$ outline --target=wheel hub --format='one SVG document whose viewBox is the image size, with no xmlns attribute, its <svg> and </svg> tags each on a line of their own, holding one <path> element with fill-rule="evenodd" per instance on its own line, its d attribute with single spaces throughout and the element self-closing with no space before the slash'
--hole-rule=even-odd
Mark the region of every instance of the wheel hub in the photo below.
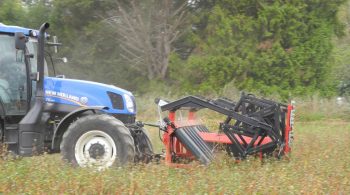
<svg viewBox="0 0 350 195">
<path fill-rule="evenodd" d="M 90 130 L 79 137 L 75 145 L 75 157 L 78 164 L 83 167 L 88 166 L 96 166 L 100 170 L 106 168 L 110 166 L 115 162 L 117 155 L 117 149 L 114 141 L 111 136 L 104 132 L 99 130 Z"/>
<path fill-rule="evenodd" d="M 91 158 L 95 159 L 99 159 L 104 156 L 105 152 L 105 150 L 104 146 L 99 143 L 94 143 L 94 145 L 93 143 L 89 149 L 89 154 Z"/>
</svg>

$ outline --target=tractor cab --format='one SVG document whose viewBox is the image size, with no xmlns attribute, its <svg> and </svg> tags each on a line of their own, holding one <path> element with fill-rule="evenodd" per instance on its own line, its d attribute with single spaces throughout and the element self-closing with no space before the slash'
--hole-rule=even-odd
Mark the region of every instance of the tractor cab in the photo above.
<svg viewBox="0 0 350 195">
<path fill-rule="evenodd" d="M 32 104 L 35 91 L 35 83 L 30 78 L 30 73 L 36 71 L 37 67 L 37 39 L 33 30 L 27 29 L 24 33 L 27 37 L 26 50 L 15 49 L 16 39 L 12 29 L 18 28 L 23 30 L 25 29 L 19 27 L 7 26 L 0 24 L 0 70 L 1 68 L 0 77 L 0 97 L 2 114 L 11 117 L 11 116 L 16 117 L 17 115 L 18 120 L 24 116 L 30 108 L 30 104 Z M 47 66 L 45 61 L 45 73 L 47 76 Z M 29 54 L 31 57 L 24 57 Z"/>
<path fill-rule="evenodd" d="M 43 105 L 44 107 L 43 92 L 44 78 L 48 76 L 48 71 L 47 64 L 44 57 L 45 52 L 44 47 L 48 35 L 43 29 L 49 25 L 41 27 L 42 32 L 32 29 L 15 26 L 10 26 L 0 23 L 0 115 L 0 142 L 5 144 L 7 149 L 15 154 L 30 155 L 33 151 L 33 147 L 38 147 L 37 152 L 40 152 L 44 146 L 44 134 L 46 130 L 43 125 L 47 119 L 43 119 Z"/>
</svg>

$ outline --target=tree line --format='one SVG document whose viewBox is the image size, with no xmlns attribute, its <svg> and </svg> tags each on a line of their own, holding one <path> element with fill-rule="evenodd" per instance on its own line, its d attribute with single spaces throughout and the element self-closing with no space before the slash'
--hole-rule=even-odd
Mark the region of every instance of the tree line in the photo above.
<svg viewBox="0 0 350 195">
<path fill-rule="evenodd" d="M 225 86 L 232 86 L 238 89 L 265 94 L 278 94 L 284 97 L 317 93 L 328 97 L 336 93 L 339 79 L 333 70 L 337 68 L 337 57 L 334 53 L 334 38 L 346 35 L 348 27 L 339 15 L 347 0 L 296 0 L 292 1 L 284 0 L 273 1 L 267 0 L 102 0 L 0 0 L 0 22 L 9 25 L 15 25 L 36 28 L 45 21 L 51 22 L 51 34 L 57 35 L 64 44 L 59 55 L 65 55 L 70 59 L 70 63 L 56 67 L 59 73 L 72 77 L 86 79 L 113 84 L 142 94 L 156 88 L 181 92 L 206 93 L 220 93 Z"/>
</svg>

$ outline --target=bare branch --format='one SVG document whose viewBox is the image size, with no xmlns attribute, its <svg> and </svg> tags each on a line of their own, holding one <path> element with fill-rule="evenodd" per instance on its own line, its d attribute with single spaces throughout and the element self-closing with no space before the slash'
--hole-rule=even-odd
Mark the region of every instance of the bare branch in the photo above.
<svg viewBox="0 0 350 195">
<path fill-rule="evenodd" d="M 180 6 L 175 0 L 145 0 L 143 1 L 131 0 L 126 3 L 119 0 L 117 0 L 117 8 L 114 15 L 104 19 L 105 22 L 114 29 L 117 35 L 115 37 L 120 42 L 121 54 L 119 54 L 137 70 L 147 74 L 148 79 L 158 78 L 165 79 L 168 67 L 170 54 L 176 49 L 171 45 L 186 31 L 179 29 L 186 25 L 187 15 L 188 1 L 184 1 Z"/>
</svg>

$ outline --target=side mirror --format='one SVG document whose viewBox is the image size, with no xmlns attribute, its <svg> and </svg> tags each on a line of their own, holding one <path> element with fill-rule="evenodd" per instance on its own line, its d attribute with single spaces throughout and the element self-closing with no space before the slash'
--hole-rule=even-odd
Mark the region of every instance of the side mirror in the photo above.
<svg viewBox="0 0 350 195">
<path fill-rule="evenodd" d="M 15 35 L 15 48 L 18 50 L 25 50 L 26 43 L 27 41 L 26 37 L 23 32 L 16 32 Z"/>
<path fill-rule="evenodd" d="M 68 61 L 69 60 L 65 57 L 62 58 L 63 63 L 67 63 Z"/>
<path fill-rule="evenodd" d="M 67 63 L 68 61 L 69 60 L 65 57 L 61 57 L 63 58 L 54 58 L 55 60 L 59 60 L 63 62 L 63 63 Z"/>
</svg>

